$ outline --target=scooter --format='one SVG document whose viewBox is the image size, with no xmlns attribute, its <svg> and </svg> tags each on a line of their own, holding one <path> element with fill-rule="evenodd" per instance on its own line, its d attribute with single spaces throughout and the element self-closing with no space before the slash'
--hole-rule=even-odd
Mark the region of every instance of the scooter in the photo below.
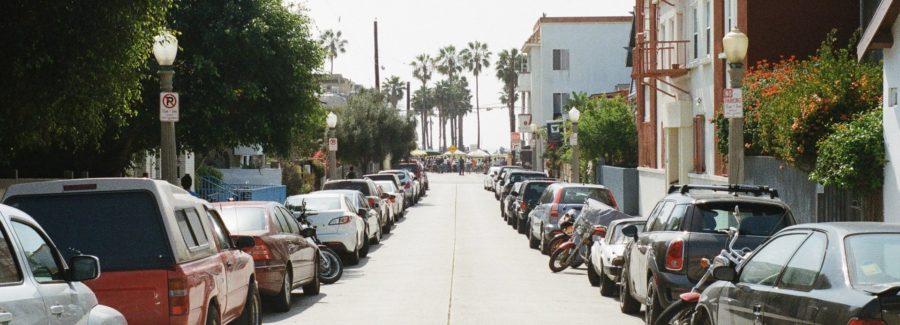
<svg viewBox="0 0 900 325">
<path fill-rule="evenodd" d="M 560 245 L 570 240 L 570 238 L 574 232 L 574 224 L 576 217 L 580 211 L 575 209 L 570 209 L 560 218 L 559 223 L 559 228 L 561 231 L 550 240 L 547 244 L 548 249 L 547 252 L 551 253 L 557 249 Z"/>
<path fill-rule="evenodd" d="M 316 214 L 306 209 L 306 203 L 304 200 L 300 207 L 295 208 L 290 210 L 295 211 L 295 215 L 300 226 L 300 234 L 303 236 L 311 243 L 318 246 L 320 267 L 318 276 L 321 283 L 330 284 L 337 282 L 342 277 L 343 269 L 343 263 L 338 254 L 321 242 L 317 236 L 316 229 L 309 221 L 307 216 Z"/>
<path fill-rule="evenodd" d="M 590 250 L 593 243 L 593 236 L 605 237 L 607 230 L 605 226 L 599 225 L 593 225 L 587 218 L 581 217 L 575 220 L 574 229 L 574 235 L 570 237 L 570 240 L 562 244 L 551 253 L 549 264 L 550 270 L 555 273 L 559 272 L 569 267 L 578 267 L 590 258 Z"/>
</svg>

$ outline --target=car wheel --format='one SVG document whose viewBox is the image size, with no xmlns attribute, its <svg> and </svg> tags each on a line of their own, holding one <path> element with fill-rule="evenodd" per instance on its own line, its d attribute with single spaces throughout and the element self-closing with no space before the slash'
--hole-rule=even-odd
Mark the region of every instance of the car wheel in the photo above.
<svg viewBox="0 0 900 325">
<path fill-rule="evenodd" d="M 303 294 L 307 296 L 312 296 L 320 294 L 321 284 L 318 274 L 319 274 L 319 263 L 316 262 L 314 267 L 313 280 L 309 283 L 303 286 Z"/>
<path fill-rule="evenodd" d="M 363 240 L 363 244 L 359 251 L 359 257 L 361 258 L 365 258 L 369 252 L 370 246 L 370 241 L 367 233 L 365 237 L 366 239 Z"/>
<path fill-rule="evenodd" d="M 518 224 L 517 231 L 519 234 L 526 234 L 526 232 L 530 233 L 530 231 L 526 228 L 528 227 L 527 220 L 518 220 Z"/>
<path fill-rule="evenodd" d="M 360 255 L 359 250 L 361 249 L 357 249 L 352 252 L 348 253 L 346 256 L 346 265 L 358 265 L 360 261 Z"/>
<path fill-rule="evenodd" d="M 290 310 L 291 304 L 292 278 L 290 272 L 285 272 L 282 283 L 282 288 L 278 295 L 274 297 L 273 306 L 274 311 L 279 312 L 286 312 Z M 285 268 L 291 269 L 290 264 Z"/>
<path fill-rule="evenodd" d="M 376 245 L 380 243 L 381 241 L 383 231 L 383 227 L 379 227 L 378 231 L 375 233 L 375 237 L 374 235 L 369 242 L 370 245 Z M 367 255 L 368 251 L 368 249 L 366 252 Z"/>
<path fill-rule="evenodd" d="M 528 235 L 529 247 L 532 249 L 538 249 L 540 244 L 540 242 L 538 239 L 534 238 L 533 233 L 531 229 L 527 229 Z"/>
<path fill-rule="evenodd" d="M 255 281 L 253 281 L 248 288 L 248 295 L 245 302 L 243 310 L 239 318 L 232 323 L 236 325 L 256 325 L 261 324 L 261 304 L 258 290 Z"/>
<path fill-rule="evenodd" d="M 541 253 L 545 255 L 549 255 L 549 246 L 545 238 L 545 235 L 542 229 L 540 236 L 540 249 Z M 543 225 L 541 228 L 543 229 Z"/>
<path fill-rule="evenodd" d="M 385 234 L 389 234 L 391 231 L 392 226 L 394 222 L 391 222 L 382 227 L 382 233 Z"/>
<path fill-rule="evenodd" d="M 210 304 L 210 305 L 207 311 L 206 320 L 205 324 L 208 325 L 218 325 L 220 324 L 218 308 L 214 305 Z"/>
<path fill-rule="evenodd" d="M 509 217 L 512 228 L 517 230 L 518 228 L 519 223 L 517 218 L 514 214 Z"/>
<path fill-rule="evenodd" d="M 639 312 L 641 308 L 641 304 L 636 299 L 631 296 L 630 291 L 629 279 L 627 277 L 627 270 L 623 268 L 622 273 L 622 281 L 620 289 L 619 287 L 620 293 L 619 301 L 620 307 L 620 312 L 627 314 L 635 314 Z"/>
<path fill-rule="evenodd" d="M 600 285 L 600 275 L 598 275 L 591 261 L 590 260 L 586 263 L 587 270 L 587 274 L 590 285 L 595 287 Z"/>
<path fill-rule="evenodd" d="M 607 275 L 602 272 L 603 267 L 601 263 L 599 278 L 600 278 L 600 291 L 601 295 L 606 297 L 610 297 L 614 296 L 617 288 L 616 283 L 610 279 Z"/>
<path fill-rule="evenodd" d="M 659 316 L 662 311 L 662 307 L 660 301 L 658 289 L 656 285 L 655 277 L 651 277 L 648 281 L 647 294 L 647 302 L 645 316 L 645 324 L 654 325 Z"/>
</svg>

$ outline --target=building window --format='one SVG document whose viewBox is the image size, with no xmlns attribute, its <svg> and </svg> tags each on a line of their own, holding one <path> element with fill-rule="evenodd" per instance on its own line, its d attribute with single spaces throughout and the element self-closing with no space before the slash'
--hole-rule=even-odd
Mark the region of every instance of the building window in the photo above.
<svg viewBox="0 0 900 325">
<path fill-rule="evenodd" d="M 563 111 L 568 101 L 569 97 L 569 93 L 553 93 L 553 120 L 557 119 L 562 118 Z"/>
<path fill-rule="evenodd" d="M 897 87 L 890 87 L 889 90 L 889 107 L 896 107 L 898 103 L 898 94 Z"/>
<path fill-rule="evenodd" d="M 693 165 L 692 172 L 700 174 L 705 173 L 705 117 L 702 115 L 696 115 L 693 120 L 693 136 L 694 144 Z"/>
<path fill-rule="evenodd" d="M 529 73 L 530 71 L 529 67 L 530 65 L 530 60 L 528 55 L 523 55 L 520 62 L 521 62 L 520 69 L 519 73 Z"/>
<path fill-rule="evenodd" d="M 711 27 L 712 15 L 711 16 L 712 8 L 712 1 L 706 1 L 704 6 L 705 8 L 705 32 L 706 54 L 708 55 L 711 53 L 712 45 Z"/>
<path fill-rule="evenodd" d="M 699 31 L 700 25 L 699 18 L 698 9 L 695 4 L 691 9 L 692 17 L 692 36 L 693 54 L 692 58 L 696 60 L 699 56 Z"/>
<path fill-rule="evenodd" d="M 733 17 L 731 9 L 732 11 L 733 4 L 731 0 L 725 0 L 724 3 L 725 25 L 725 30 L 724 32 L 726 33 L 733 29 Z"/>
<path fill-rule="evenodd" d="M 553 70 L 569 70 L 569 51 L 565 49 L 553 49 Z"/>
</svg>

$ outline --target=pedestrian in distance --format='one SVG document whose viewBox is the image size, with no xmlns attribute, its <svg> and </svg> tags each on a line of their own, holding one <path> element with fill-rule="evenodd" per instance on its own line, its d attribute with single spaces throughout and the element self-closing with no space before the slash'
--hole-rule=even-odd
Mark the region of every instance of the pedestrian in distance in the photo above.
<svg viewBox="0 0 900 325">
<path fill-rule="evenodd" d="M 191 195 L 199 198 L 199 195 L 195 192 L 191 190 L 192 184 L 193 184 L 193 180 L 190 174 L 185 174 L 180 180 L 182 188 L 190 193 Z"/>
<path fill-rule="evenodd" d="M 354 179 L 357 177 L 353 166 L 350 166 L 349 171 L 346 175 L 345 179 Z"/>
</svg>

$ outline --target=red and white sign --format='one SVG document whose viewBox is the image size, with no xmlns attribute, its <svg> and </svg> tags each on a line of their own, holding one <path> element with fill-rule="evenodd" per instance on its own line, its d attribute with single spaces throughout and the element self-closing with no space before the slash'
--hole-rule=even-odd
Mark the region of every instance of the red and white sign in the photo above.
<svg viewBox="0 0 900 325">
<path fill-rule="evenodd" d="M 742 91 L 739 87 L 735 89 L 724 89 L 724 104 L 723 111 L 725 118 L 743 118 L 742 97 Z"/>
<path fill-rule="evenodd" d="M 338 142 L 337 138 L 329 138 L 328 141 L 328 147 L 329 151 L 334 151 L 335 153 L 338 149 Z"/>
<path fill-rule="evenodd" d="M 160 122 L 179 122 L 179 94 L 174 92 L 160 92 Z"/>
</svg>

